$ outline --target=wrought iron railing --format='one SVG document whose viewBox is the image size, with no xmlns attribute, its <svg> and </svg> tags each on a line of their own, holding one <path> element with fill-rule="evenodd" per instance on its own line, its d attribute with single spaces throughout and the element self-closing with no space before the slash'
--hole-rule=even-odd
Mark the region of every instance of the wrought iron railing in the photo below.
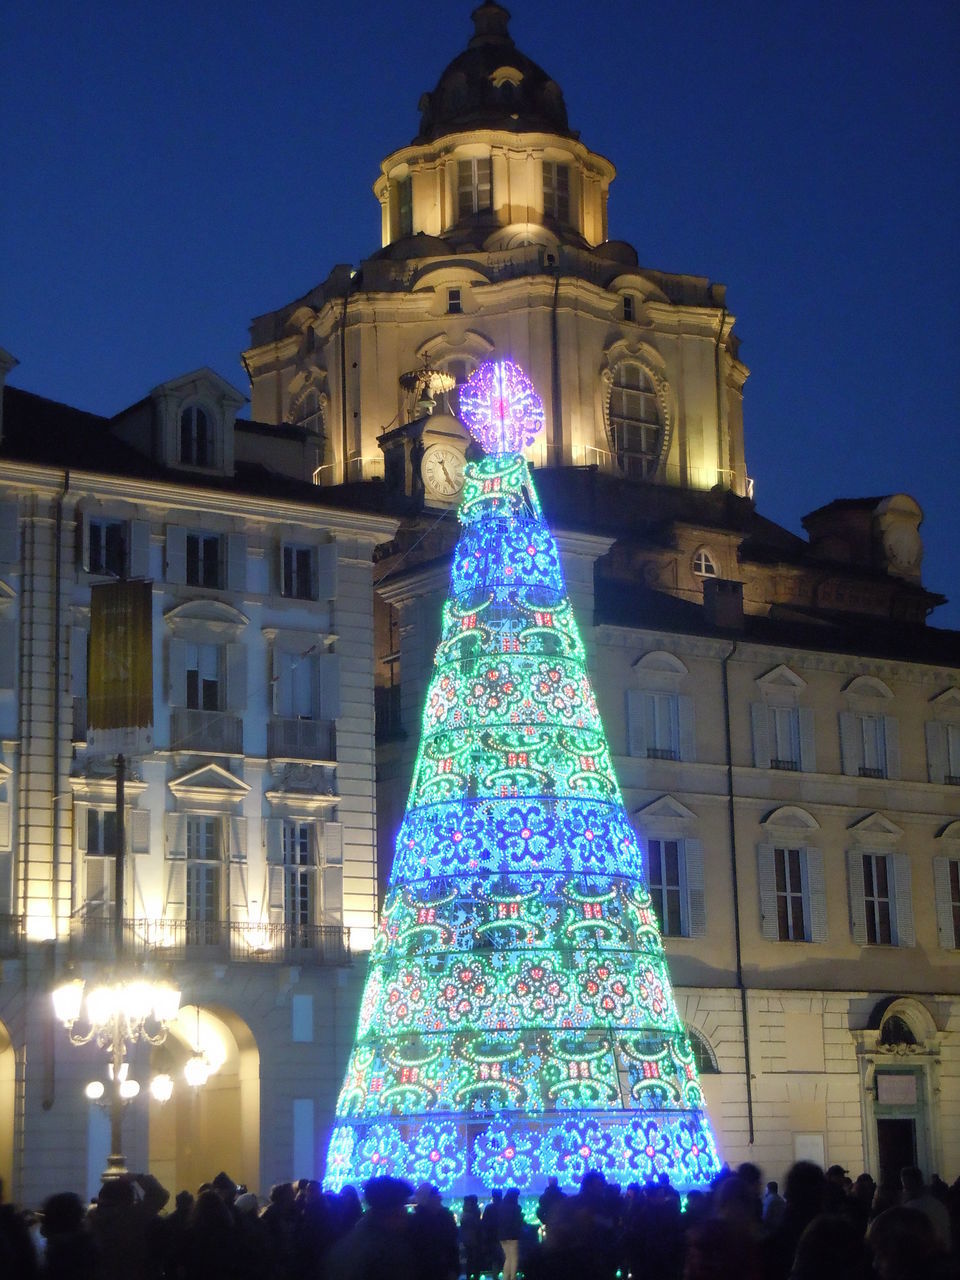
<svg viewBox="0 0 960 1280">
<path fill-rule="evenodd" d="M 9 958 L 19 955 L 22 949 L 24 934 L 24 917 L 20 915 L 8 914 L 0 914 L 0 957 Z"/>
<path fill-rule="evenodd" d="M 223 752 L 233 754 L 242 754 L 242 718 L 225 712 L 178 708 L 171 712 L 170 745 L 171 750 L 198 752 Z"/>
<path fill-rule="evenodd" d="M 336 726 L 334 721 L 297 718 L 272 718 L 268 724 L 268 755 L 272 758 L 285 758 L 334 761 L 336 757 Z"/>
</svg>

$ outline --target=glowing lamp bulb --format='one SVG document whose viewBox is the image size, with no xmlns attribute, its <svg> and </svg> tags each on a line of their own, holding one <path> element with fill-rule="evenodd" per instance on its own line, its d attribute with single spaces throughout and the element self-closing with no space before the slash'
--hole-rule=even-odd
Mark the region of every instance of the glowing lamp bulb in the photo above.
<svg viewBox="0 0 960 1280">
<path fill-rule="evenodd" d="M 188 1085 L 192 1087 L 202 1087 L 206 1082 L 210 1073 L 208 1065 L 202 1056 L 198 1055 L 189 1059 L 184 1066 L 184 1077 Z"/>
<path fill-rule="evenodd" d="M 167 1074 L 159 1074 L 152 1079 L 150 1083 L 150 1093 L 154 1100 L 160 1103 L 168 1102 L 173 1092 L 173 1079 Z"/>
<path fill-rule="evenodd" d="M 518 364 L 508 361 L 486 361 L 476 369 L 461 390 L 459 398 L 459 414 L 467 429 L 488 454 L 518 453 L 531 444 L 544 425 L 544 411 L 542 402 L 530 380 Z"/>
<path fill-rule="evenodd" d="M 120 1083 L 119 1090 L 122 1099 L 129 1100 L 137 1096 L 140 1091 L 140 1086 L 138 1082 L 134 1080 L 126 1079 Z"/>
<path fill-rule="evenodd" d="M 84 1091 L 87 1098 L 91 1101 L 98 1101 L 103 1097 L 105 1090 L 104 1085 L 102 1081 L 91 1081 L 86 1086 Z"/>
</svg>

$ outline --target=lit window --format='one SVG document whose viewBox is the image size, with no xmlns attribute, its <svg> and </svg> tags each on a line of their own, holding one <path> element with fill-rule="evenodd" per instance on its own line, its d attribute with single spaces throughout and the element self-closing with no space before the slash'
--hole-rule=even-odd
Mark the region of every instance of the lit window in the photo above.
<svg viewBox="0 0 960 1280">
<path fill-rule="evenodd" d="M 399 180 L 397 184 L 398 231 L 399 237 L 410 236 L 413 230 L 412 183 L 412 177 L 408 176 Z"/>
<path fill-rule="evenodd" d="M 716 577 L 720 573 L 717 564 L 709 550 L 700 547 L 694 554 L 693 561 L 693 571 L 697 576 L 706 577 Z"/>
<path fill-rule="evenodd" d="M 617 365 L 614 371 L 609 408 L 609 421 L 612 445 L 620 470 L 631 479 L 645 479 L 655 474 L 659 461 L 663 435 L 658 399 L 651 380 L 638 363 L 625 361 Z"/>
<path fill-rule="evenodd" d="M 458 217 L 462 219 L 477 213 L 486 212 L 492 210 L 492 166 L 490 157 L 458 160 Z"/>
<path fill-rule="evenodd" d="M 867 942 L 872 945 L 891 945 L 893 940 L 891 907 L 892 903 L 891 871 L 888 856 L 881 854 L 863 854 L 862 858 L 863 868 Z"/>
<path fill-rule="evenodd" d="M 198 405 L 190 405 L 182 411 L 180 419 L 179 440 L 179 459 L 182 464 L 198 466 L 209 466 L 213 464 L 213 445 L 211 425 L 207 414 L 203 408 Z"/>
<path fill-rule="evenodd" d="M 91 518 L 88 523 L 88 553 L 87 568 L 90 573 L 123 577 L 126 560 L 127 526 L 125 521 Z"/>
<path fill-rule="evenodd" d="M 460 288 L 450 288 L 447 292 L 447 312 L 450 314 L 461 314 L 463 309 L 462 304 L 462 292 Z"/>
<path fill-rule="evenodd" d="M 543 176 L 544 210 L 545 217 L 564 223 L 570 223 L 570 166 L 550 161 L 542 161 Z"/>
<path fill-rule="evenodd" d="M 186 565 L 186 581 L 187 585 L 209 588 L 219 588 L 223 585 L 222 576 L 221 540 L 219 535 L 196 532 L 188 532 L 185 541 Z"/>
<path fill-rule="evenodd" d="M 317 585 L 315 567 L 315 551 L 313 547 L 295 544 L 284 544 L 282 548 L 282 594 L 286 597 L 311 600 L 317 598 Z"/>
<path fill-rule="evenodd" d="M 221 858 L 221 840 L 220 819 L 216 817 L 188 817 L 186 824 L 186 920 L 194 926 L 207 926 L 218 923 L 220 918 Z M 203 942 L 214 941 L 205 932 L 188 934 L 191 942 Z"/>
</svg>

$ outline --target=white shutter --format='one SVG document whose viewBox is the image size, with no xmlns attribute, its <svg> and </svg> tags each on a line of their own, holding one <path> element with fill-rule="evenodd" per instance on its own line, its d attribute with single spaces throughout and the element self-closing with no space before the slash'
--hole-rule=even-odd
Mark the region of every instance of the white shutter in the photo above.
<svg viewBox="0 0 960 1280">
<path fill-rule="evenodd" d="M 89 515 L 82 513 L 77 517 L 76 536 L 76 557 L 79 567 L 86 571 L 89 567 Z"/>
<path fill-rule="evenodd" d="M 12 849 L 11 824 L 11 805 L 9 801 L 2 801 L 0 804 L 0 851 L 6 851 Z"/>
<path fill-rule="evenodd" d="M 696 760 L 694 699 L 689 695 L 678 695 L 677 700 L 679 735 L 679 757 L 681 761 L 692 761 Z"/>
<path fill-rule="evenodd" d="M 322 600 L 327 600 L 335 598 L 337 591 L 337 544 L 335 540 L 317 546 L 315 559 L 317 574 L 317 599 Z"/>
<path fill-rule="evenodd" d="M 957 937 L 954 924 L 950 877 L 950 859 L 938 856 L 933 859 L 934 884 L 939 943 L 942 948 L 954 950 L 960 943 L 960 938 Z"/>
<path fill-rule="evenodd" d="M 798 709 L 800 752 L 800 767 L 803 772 L 816 772 L 815 736 L 815 722 L 813 709 L 808 707 L 802 707 Z"/>
<path fill-rule="evenodd" d="M 272 706 L 273 714 L 280 717 L 289 717 L 293 711 L 291 655 L 281 649 L 275 641 L 272 647 Z"/>
<path fill-rule="evenodd" d="M 247 863 L 236 861 L 229 865 L 229 906 L 231 922 L 247 923 L 249 917 L 249 908 L 247 888 Z"/>
<path fill-rule="evenodd" d="M 896 717 L 887 715 L 883 716 L 886 759 L 886 777 L 895 780 L 901 778 L 901 760 L 899 740 L 899 723 Z"/>
<path fill-rule="evenodd" d="M 268 877 L 268 908 L 270 923 L 279 924 L 283 922 L 284 900 L 284 869 L 282 865 L 270 864 L 267 869 Z"/>
<path fill-rule="evenodd" d="M 806 880 L 806 892 L 808 912 L 808 940 L 815 943 L 825 942 L 828 936 L 826 891 L 824 869 L 823 854 L 820 849 L 808 846 L 805 851 L 804 863 Z"/>
<path fill-rule="evenodd" d="M 856 714 L 850 711 L 842 711 L 839 718 L 842 770 L 845 775 L 858 777 L 862 759 L 861 743 Z"/>
<path fill-rule="evenodd" d="M 269 818 L 264 820 L 264 833 L 267 861 L 272 864 L 282 864 L 283 860 L 282 834 L 283 830 L 283 819 L 277 818 Z"/>
<path fill-rule="evenodd" d="M 318 719 L 335 721 L 340 714 L 340 672 L 339 655 L 334 653 L 325 653 L 317 656 L 315 663 L 317 675 L 318 701 Z"/>
<path fill-rule="evenodd" d="M 943 784 L 947 770 L 947 733 L 945 724 L 937 721 L 927 721 L 925 725 L 925 733 L 927 756 L 929 782 Z"/>
<path fill-rule="evenodd" d="M 87 855 L 84 860 L 85 880 L 85 903 L 87 907 L 105 907 L 114 904 L 115 876 L 115 858 Z"/>
<path fill-rule="evenodd" d="M 176 525 L 168 525 L 166 531 L 166 562 L 165 573 L 166 581 L 171 584 L 186 584 L 186 528 Z"/>
<path fill-rule="evenodd" d="M 234 533 L 227 536 L 227 566 L 226 583 L 227 589 L 235 591 L 245 591 L 247 583 L 247 540 L 245 535 Z"/>
<path fill-rule="evenodd" d="M 342 924 L 343 912 L 343 890 L 342 883 L 343 873 L 341 867 L 328 867 L 322 869 L 322 924 L 335 926 Z"/>
<path fill-rule="evenodd" d="M 186 671 L 187 649 L 186 642 L 176 637 L 171 637 L 168 642 L 168 699 L 171 706 L 177 708 L 185 707 L 187 699 L 186 684 Z"/>
<path fill-rule="evenodd" d="M 70 673 L 70 689 L 72 697 L 85 697 L 87 693 L 87 631 L 85 627 L 74 626 L 70 628 L 69 651 Z"/>
<path fill-rule="evenodd" d="M 321 838 L 322 857 L 326 866 L 337 866 L 342 865 L 343 857 L 343 831 L 342 824 L 338 822 L 325 822 L 322 829 Z"/>
<path fill-rule="evenodd" d="M 132 854 L 148 854 L 150 850 L 150 813 L 147 809 L 127 808 L 126 842 L 128 851 Z"/>
<path fill-rule="evenodd" d="M 751 708 L 751 714 L 753 745 L 754 767 L 761 769 L 769 769 L 771 757 L 770 750 L 769 719 L 768 709 L 765 703 L 752 703 Z"/>
<path fill-rule="evenodd" d="M 706 931 L 706 923 L 703 854 L 701 841 L 697 839 L 685 839 L 683 843 L 683 863 L 686 891 L 686 911 L 687 937 L 703 937 Z"/>
<path fill-rule="evenodd" d="M 16 499 L 0 502 L 0 563 L 7 573 L 17 568 L 19 559 L 19 513 Z"/>
<path fill-rule="evenodd" d="M 166 813 L 165 818 L 165 830 L 166 854 L 167 858 L 186 859 L 187 833 L 187 815 L 178 813 Z"/>
<path fill-rule="evenodd" d="M 862 947 L 867 944 L 867 936 L 863 863 L 863 854 L 858 850 L 850 850 L 847 854 L 850 906 L 851 931 L 854 942 Z"/>
<path fill-rule="evenodd" d="M 758 847 L 758 877 L 762 936 L 769 940 L 779 941 L 779 925 L 777 907 L 775 862 L 773 846 L 763 844 Z"/>
<path fill-rule="evenodd" d="M 129 524 L 129 577 L 134 578 L 148 578 L 150 573 L 150 526 L 148 521 L 140 520 L 131 520 Z"/>
<path fill-rule="evenodd" d="M 0 689 L 13 689 L 15 685 L 15 675 L 17 652 L 17 621 L 15 617 L 0 617 Z"/>
<path fill-rule="evenodd" d="M 228 857 L 234 861 L 247 861 L 247 819 L 239 816 L 231 816 L 226 820 L 228 825 Z"/>
<path fill-rule="evenodd" d="M 896 922 L 896 942 L 898 946 L 911 947 L 916 945 L 912 898 L 912 880 L 909 854 L 896 853 L 888 856 L 892 863 L 894 887 Z"/>
<path fill-rule="evenodd" d="M 629 756 L 640 757 L 645 756 L 645 749 L 643 719 L 643 696 L 639 690 L 627 690 L 627 748 Z"/>
<path fill-rule="evenodd" d="M 73 812 L 74 824 L 74 842 L 76 850 L 79 854 L 85 854 L 88 846 L 88 805 L 83 803 L 75 803 Z"/>
<path fill-rule="evenodd" d="M 13 856 L 11 852 L 0 851 L 0 914 L 8 915 L 14 914 L 13 905 L 13 881 L 12 872 Z"/>
<path fill-rule="evenodd" d="M 186 861 L 182 859 L 167 859 L 166 864 L 166 886 L 164 916 L 171 920 L 179 920 L 185 918 L 186 902 Z"/>
<path fill-rule="evenodd" d="M 232 643 L 225 646 L 225 709 L 235 713 L 244 710 L 247 704 L 247 655 L 246 646 L 241 643 Z"/>
</svg>

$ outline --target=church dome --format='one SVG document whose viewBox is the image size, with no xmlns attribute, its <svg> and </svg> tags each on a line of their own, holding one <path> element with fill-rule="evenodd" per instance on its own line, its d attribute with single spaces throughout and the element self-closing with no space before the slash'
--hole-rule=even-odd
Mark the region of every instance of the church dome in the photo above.
<svg viewBox="0 0 960 1280">
<path fill-rule="evenodd" d="M 544 132 L 571 138 L 579 137 L 569 126 L 562 91 L 544 70 L 517 49 L 508 31 L 509 12 L 497 3 L 482 3 L 472 13 L 475 31 L 466 49 L 447 66 L 433 91 L 423 95 L 420 101 L 421 121 L 415 144 L 428 142 L 447 134 L 478 129 L 495 129 L 516 132 Z"/>
</svg>

